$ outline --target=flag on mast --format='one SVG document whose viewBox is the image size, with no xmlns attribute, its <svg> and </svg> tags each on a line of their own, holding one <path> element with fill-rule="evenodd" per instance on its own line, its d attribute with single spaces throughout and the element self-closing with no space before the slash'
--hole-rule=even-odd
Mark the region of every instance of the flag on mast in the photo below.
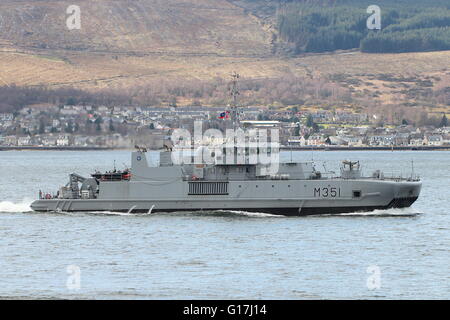
<svg viewBox="0 0 450 320">
<path fill-rule="evenodd" d="M 229 113 L 231 112 L 227 111 L 223 111 L 225 112 L 220 113 L 218 117 L 220 119 L 229 119 Z"/>
</svg>

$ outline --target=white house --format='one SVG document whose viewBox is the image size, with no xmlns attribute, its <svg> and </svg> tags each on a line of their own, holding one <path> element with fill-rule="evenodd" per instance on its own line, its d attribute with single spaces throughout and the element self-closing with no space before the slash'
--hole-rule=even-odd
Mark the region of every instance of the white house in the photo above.
<svg viewBox="0 0 450 320">
<path fill-rule="evenodd" d="M 18 146 L 29 146 L 33 143 L 31 143 L 31 138 L 28 136 L 24 136 L 26 137 L 19 137 L 17 141 Z"/>
<path fill-rule="evenodd" d="M 323 145 L 325 144 L 325 140 L 323 136 L 321 135 L 311 135 L 307 140 L 307 144 L 316 146 Z"/>
<path fill-rule="evenodd" d="M 443 145 L 443 137 L 440 135 L 431 135 L 426 138 L 427 144 L 430 146 L 439 146 Z"/>
<path fill-rule="evenodd" d="M 55 146 L 56 144 L 57 138 L 52 136 L 46 136 L 41 139 L 41 141 L 42 145 L 47 146 Z"/>
<path fill-rule="evenodd" d="M 288 144 L 288 145 L 293 146 L 305 146 L 307 144 L 307 140 L 303 137 L 305 136 L 298 137 L 294 136 L 287 140 Z"/>
<path fill-rule="evenodd" d="M 69 137 L 67 136 L 59 136 L 56 141 L 57 146 L 69 146 Z"/>
<path fill-rule="evenodd" d="M 12 113 L 0 113 L 0 121 L 12 121 L 14 117 Z"/>
<path fill-rule="evenodd" d="M 414 146 L 423 146 L 424 144 L 424 139 L 423 139 L 419 137 L 417 138 L 411 138 L 409 144 L 409 145 Z"/>
<path fill-rule="evenodd" d="M 347 142 L 348 146 L 362 146 L 363 144 L 363 139 L 362 137 L 354 136 L 346 136 L 342 137 L 342 139 Z"/>
</svg>

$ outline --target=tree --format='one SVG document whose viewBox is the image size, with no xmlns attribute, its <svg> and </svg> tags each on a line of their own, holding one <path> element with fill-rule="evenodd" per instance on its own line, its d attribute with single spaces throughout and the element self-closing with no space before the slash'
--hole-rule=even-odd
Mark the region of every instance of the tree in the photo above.
<svg viewBox="0 0 450 320">
<path fill-rule="evenodd" d="M 174 96 L 170 98 L 169 101 L 169 106 L 173 107 L 177 107 L 177 98 L 178 97 Z"/>
<path fill-rule="evenodd" d="M 100 132 L 101 130 L 101 125 L 103 122 L 103 118 L 102 120 L 101 116 L 98 116 L 95 121 L 96 127 L 96 131 Z"/>
<path fill-rule="evenodd" d="M 114 132 L 115 131 L 115 127 L 114 127 L 112 119 L 110 119 L 109 124 L 109 130 L 110 132 Z"/>
<path fill-rule="evenodd" d="M 311 127 L 310 128 L 314 126 L 314 120 L 312 115 L 310 113 L 307 118 L 307 122 L 306 123 L 307 127 Z"/>
<path fill-rule="evenodd" d="M 45 132 L 45 123 L 43 119 L 41 118 L 39 121 L 39 134 L 44 134 Z"/>
<path fill-rule="evenodd" d="M 318 133 L 320 130 L 320 128 L 318 124 L 316 123 L 313 124 L 313 129 L 315 133 Z"/>
<path fill-rule="evenodd" d="M 72 105 L 76 105 L 76 101 L 75 98 L 71 97 L 68 99 L 67 100 L 66 104 L 69 105 L 74 106 Z"/>
<path fill-rule="evenodd" d="M 300 125 L 298 124 L 295 129 L 294 132 L 294 136 L 299 136 L 300 134 Z"/>
<path fill-rule="evenodd" d="M 439 125 L 439 127 L 447 127 L 448 125 L 448 120 L 445 114 L 444 114 Z"/>
<path fill-rule="evenodd" d="M 65 127 L 64 130 L 67 133 L 74 133 L 75 129 L 74 130 L 75 126 L 73 122 L 73 121 L 70 120 Z"/>
</svg>

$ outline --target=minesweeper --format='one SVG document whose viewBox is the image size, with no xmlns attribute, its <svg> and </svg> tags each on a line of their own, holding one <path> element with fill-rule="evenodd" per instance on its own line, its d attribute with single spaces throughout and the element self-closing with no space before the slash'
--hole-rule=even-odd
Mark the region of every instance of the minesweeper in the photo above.
<svg viewBox="0 0 450 320">
<path fill-rule="evenodd" d="M 145 148 L 132 152 L 131 168 L 123 171 L 97 172 L 87 179 L 77 174 L 71 174 L 69 183 L 53 195 L 40 192 L 40 199 L 32 203 L 31 208 L 36 211 L 50 212 L 112 211 L 116 212 L 143 213 L 190 211 L 212 211 L 216 210 L 258 212 L 293 216 L 319 214 L 345 213 L 381 209 L 410 207 L 418 198 L 422 184 L 419 178 L 387 178 L 378 170 L 368 177 L 362 176 L 359 162 L 343 161 L 340 176 L 326 177 L 315 168 L 314 162 L 292 162 L 280 163 L 277 174 L 268 174 L 267 165 L 257 163 L 229 164 L 225 163 L 215 164 L 174 164 L 172 156 L 172 150 L 168 150 L 157 153 L 159 158 L 150 165 Z"/>
</svg>

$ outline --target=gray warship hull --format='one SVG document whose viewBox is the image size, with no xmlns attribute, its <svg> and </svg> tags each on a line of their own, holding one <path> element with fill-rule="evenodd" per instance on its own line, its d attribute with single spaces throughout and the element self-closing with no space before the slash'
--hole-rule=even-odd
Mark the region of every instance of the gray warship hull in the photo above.
<svg viewBox="0 0 450 320">
<path fill-rule="evenodd" d="M 257 212 L 292 216 L 343 213 L 393 208 L 402 208 L 411 206 L 419 196 L 422 182 L 391 179 L 373 179 L 369 178 L 355 179 L 341 179 L 305 180 L 301 179 L 277 180 L 241 180 L 212 182 L 192 181 L 183 181 L 167 178 L 154 180 L 133 181 L 101 182 L 101 191 L 96 199 L 41 199 L 34 202 L 31 206 L 33 210 L 46 212 L 50 211 L 61 212 L 106 211 L 136 213 L 147 213 L 189 211 L 214 211 L 219 210 Z"/>
</svg>

